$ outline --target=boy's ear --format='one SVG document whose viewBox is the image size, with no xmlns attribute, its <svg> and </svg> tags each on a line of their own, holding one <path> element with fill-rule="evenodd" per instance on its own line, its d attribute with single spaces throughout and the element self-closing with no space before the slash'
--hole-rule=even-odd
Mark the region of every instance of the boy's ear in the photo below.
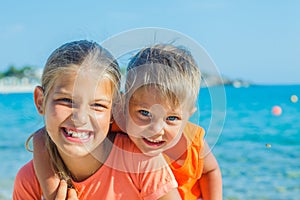
<svg viewBox="0 0 300 200">
<path fill-rule="evenodd" d="M 44 114 L 43 105 L 44 99 L 44 95 L 43 88 L 40 86 L 36 86 L 35 90 L 34 91 L 34 102 L 39 114 L 43 115 Z"/>
<path fill-rule="evenodd" d="M 192 116 L 197 110 L 196 106 L 195 108 L 194 106 L 190 112 L 190 116 Z"/>
<path fill-rule="evenodd" d="M 125 96 L 122 94 L 121 98 L 117 101 L 115 103 L 113 106 L 112 111 L 112 117 L 114 120 L 114 126 L 112 127 L 117 127 L 119 131 L 120 129 L 125 132 L 126 132 L 125 114 Z"/>
</svg>

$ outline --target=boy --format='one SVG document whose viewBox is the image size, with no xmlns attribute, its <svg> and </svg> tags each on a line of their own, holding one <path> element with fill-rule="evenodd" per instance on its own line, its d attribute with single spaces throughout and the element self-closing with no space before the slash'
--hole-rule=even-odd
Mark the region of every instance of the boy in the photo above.
<svg viewBox="0 0 300 200">
<path fill-rule="evenodd" d="M 200 127 L 188 122 L 189 117 L 196 111 L 195 107 L 200 87 L 201 73 L 192 56 L 187 50 L 170 45 L 157 45 L 143 49 L 132 58 L 127 69 L 127 75 L 125 91 L 125 116 L 118 120 L 121 127 L 144 154 L 151 155 L 155 155 L 163 153 L 171 168 L 179 185 L 178 189 L 183 199 L 196 199 L 200 197 L 204 199 L 222 199 L 222 184 L 221 173 L 217 162 L 204 139 L 204 130 Z M 125 118 L 125 123 L 121 121 Z"/>
</svg>

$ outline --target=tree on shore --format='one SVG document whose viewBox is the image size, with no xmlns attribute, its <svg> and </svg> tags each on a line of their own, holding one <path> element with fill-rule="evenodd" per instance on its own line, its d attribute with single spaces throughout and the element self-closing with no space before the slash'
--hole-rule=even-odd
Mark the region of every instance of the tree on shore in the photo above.
<svg viewBox="0 0 300 200">
<path fill-rule="evenodd" d="M 0 79 L 6 77 L 14 77 L 21 78 L 30 76 L 34 75 L 34 68 L 30 66 L 25 66 L 19 69 L 18 69 L 13 65 L 11 65 L 6 71 L 2 72 L 0 72 Z"/>
</svg>

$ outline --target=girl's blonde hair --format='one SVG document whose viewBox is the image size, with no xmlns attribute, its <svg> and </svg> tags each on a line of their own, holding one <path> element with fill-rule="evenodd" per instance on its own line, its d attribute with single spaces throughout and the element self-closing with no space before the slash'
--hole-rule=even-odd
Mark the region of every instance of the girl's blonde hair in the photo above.
<svg viewBox="0 0 300 200">
<path fill-rule="evenodd" d="M 188 106 L 188 110 L 194 108 L 196 103 L 200 88 L 201 78 L 200 70 L 190 52 L 182 47 L 178 47 L 171 45 L 166 45 L 160 44 L 145 48 L 138 52 L 130 61 L 127 70 L 127 75 L 125 89 L 128 101 L 135 90 L 142 87 L 151 85 L 158 89 L 161 95 L 174 106 L 182 105 L 183 103 Z"/>
<path fill-rule="evenodd" d="M 49 93 L 53 87 L 57 79 L 62 77 L 62 75 L 65 75 L 71 70 L 82 68 L 89 69 L 94 69 L 99 70 L 99 79 L 106 77 L 110 79 L 112 83 L 114 93 L 113 100 L 114 101 L 116 97 L 119 97 L 120 80 L 121 76 L 118 64 L 112 55 L 105 49 L 95 42 L 85 40 L 81 40 L 64 44 L 53 52 L 48 59 L 44 68 L 42 76 L 42 87 L 44 94 L 44 99 L 43 106 L 45 106 Z M 58 174 L 61 179 L 65 179 L 70 187 L 72 187 L 71 178 L 69 171 L 65 165 L 59 154 L 56 146 L 49 136 L 50 135 L 46 134 L 46 144 L 51 161 L 54 171 Z M 27 144 L 28 147 L 28 141 Z"/>
</svg>

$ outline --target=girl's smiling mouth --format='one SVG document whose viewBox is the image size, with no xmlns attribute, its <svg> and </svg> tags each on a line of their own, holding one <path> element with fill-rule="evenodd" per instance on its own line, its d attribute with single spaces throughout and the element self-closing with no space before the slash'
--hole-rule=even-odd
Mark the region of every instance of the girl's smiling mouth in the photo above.
<svg viewBox="0 0 300 200">
<path fill-rule="evenodd" d="M 62 128 L 62 131 L 67 140 L 69 140 L 73 142 L 79 142 L 81 143 L 86 142 L 91 138 L 92 134 L 92 132 L 90 131 L 85 130 L 81 130 L 66 128 Z"/>
</svg>

